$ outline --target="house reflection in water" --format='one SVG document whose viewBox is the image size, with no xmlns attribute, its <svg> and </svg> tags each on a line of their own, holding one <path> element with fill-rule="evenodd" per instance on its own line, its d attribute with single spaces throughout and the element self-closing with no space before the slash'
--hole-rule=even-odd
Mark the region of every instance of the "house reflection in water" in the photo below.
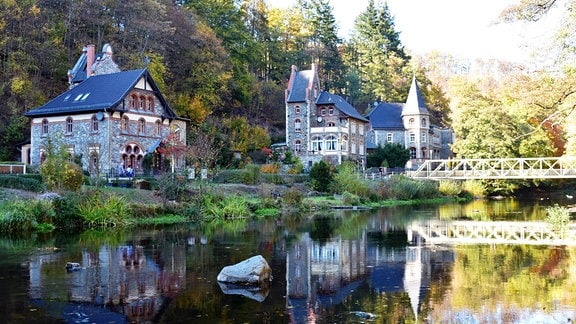
<svg viewBox="0 0 576 324">
<path fill-rule="evenodd" d="M 30 280 L 30 295 L 31 299 L 56 300 L 95 305 L 105 305 L 115 312 L 124 314 L 129 322 L 145 322 L 153 319 L 160 309 L 166 297 L 172 297 L 185 288 L 186 279 L 185 249 L 181 247 L 162 247 L 144 250 L 143 246 L 135 245 L 113 247 L 101 246 L 97 252 L 83 251 L 81 265 L 83 270 L 66 273 L 63 266 L 59 267 L 60 263 L 64 265 L 67 261 L 52 257 L 48 263 L 44 254 L 32 259 L 29 264 Z M 61 282 L 61 275 L 65 276 L 66 286 L 53 289 L 54 283 Z M 52 270 L 57 266 L 62 270 L 55 275 Z"/>
<path fill-rule="evenodd" d="M 403 247 L 387 247 L 367 239 L 367 231 L 357 240 L 332 239 L 322 244 L 311 239 L 308 235 L 304 235 L 287 250 L 287 309 L 293 323 L 314 322 L 323 308 L 342 303 L 347 298 L 362 284 L 367 281 L 370 288 L 378 293 L 406 293 L 410 297 L 411 305 L 415 318 L 418 317 L 420 302 L 428 288 L 437 262 L 442 264 L 455 262 L 454 251 L 428 247 L 419 244 L 409 245 L 406 239 Z"/>
</svg>

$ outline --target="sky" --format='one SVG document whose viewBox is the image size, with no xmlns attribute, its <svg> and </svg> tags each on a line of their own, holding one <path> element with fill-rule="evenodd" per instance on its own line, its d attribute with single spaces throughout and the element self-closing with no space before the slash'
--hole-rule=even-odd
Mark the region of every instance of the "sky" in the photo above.
<svg viewBox="0 0 576 324">
<path fill-rule="evenodd" d="M 530 60 L 533 52 L 532 45 L 547 41 L 550 37 L 552 29 L 551 25 L 555 18 L 548 17 L 545 21 L 529 24 L 518 23 L 510 24 L 493 24 L 500 13 L 506 6 L 520 2 L 510 0 L 387 0 L 388 6 L 393 17 L 396 31 L 400 32 L 400 39 L 407 50 L 415 54 L 424 54 L 434 50 L 460 58 L 469 58 L 498 59 L 516 62 L 525 62 Z M 367 8 L 368 0 L 329 0 L 339 28 L 339 35 L 344 38 L 348 38 L 349 32 L 353 27 L 354 19 Z M 266 0 L 270 6 L 284 8 L 290 6 L 295 0 Z"/>
</svg>

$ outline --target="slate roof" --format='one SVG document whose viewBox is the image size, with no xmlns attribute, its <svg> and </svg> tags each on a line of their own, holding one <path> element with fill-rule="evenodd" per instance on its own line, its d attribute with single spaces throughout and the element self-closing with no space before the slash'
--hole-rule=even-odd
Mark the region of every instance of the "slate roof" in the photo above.
<svg viewBox="0 0 576 324">
<path fill-rule="evenodd" d="M 369 113 L 367 117 L 370 121 L 372 129 L 403 130 L 404 130 L 404 126 L 402 118 L 402 115 L 404 104 L 400 103 L 381 103 Z"/>
<path fill-rule="evenodd" d="M 65 92 L 43 105 L 25 113 L 26 117 L 42 117 L 83 113 L 89 113 L 106 110 L 125 110 L 121 104 L 124 99 L 142 77 L 146 79 L 151 86 L 157 97 L 161 102 L 164 108 L 164 117 L 169 118 L 178 118 L 161 94 L 146 68 L 109 74 L 98 75 L 92 76 L 71 89 Z"/>
<path fill-rule="evenodd" d="M 328 93 L 329 92 L 322 91 L 318 97 L 316 101 L 316 105 L 333 104 L 339 110 L 343 113 L 351 117 L 367 122 L 368 120 L 364 117 L 350 104 L 340 96 Z"/>
<path fill-rule="evenodd" d="M 289 90 L 289 94 L 287 100 L 288 103 L 299 102 L 306 102 L 306 91 L 308 88 L 309 84 L 314 77 L 314 70 L 305 70 L 303 71 L 297 71 L 294 73 L 294 77 L 292 81 L 292 86 Z"/>
</svg>

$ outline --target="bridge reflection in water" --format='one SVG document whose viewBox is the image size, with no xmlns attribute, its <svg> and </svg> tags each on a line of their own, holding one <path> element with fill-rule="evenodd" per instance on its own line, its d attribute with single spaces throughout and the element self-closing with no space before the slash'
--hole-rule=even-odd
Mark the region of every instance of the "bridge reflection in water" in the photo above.
<svg viewBox="0 0 576 324">
<path fill-rule="evenodd" d="M 412 178 L 439 179 L 549 179 L 576 178 L 576 157 L 568 156 L 561 157 L 527 158 L 504 158 L 482 159 L 459 159 L 437 160 L 427 160 L 416 170 L 408 173 Z"/>
<path fill-rule="evenodd" d="M 417 221 L 412 223 L 407 226 L 408 240 L 416 240 L 423 239 L 424 243 L 435 244 L 519 244 L 542 245 L 557 245 L 576 246 L 576 223 L 570 222 L 563 231 L 554 229 L 549 223 L 543 222 L 474 221 L 449 221 L 431 220 L 429 221 Z"/>
</svg>

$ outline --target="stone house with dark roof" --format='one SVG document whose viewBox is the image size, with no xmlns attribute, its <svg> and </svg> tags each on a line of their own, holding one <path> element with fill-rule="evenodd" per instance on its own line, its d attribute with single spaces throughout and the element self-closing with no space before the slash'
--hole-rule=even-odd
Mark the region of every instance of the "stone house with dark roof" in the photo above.
<svg viewBox="0 0 576 324">
<path fill-rule="evenodd" d="M 113 60 L 111 47 L 106 43 L 101 54 L 95 55 L 94 46 L 87 46 L 74 67 L 69 72 L 70 89 L 43 105 L 24 114 L 31 119 L 31 140 L 29 145 L 23 148 L 23 162 L 39 166 L 44 160 L 48 138 L 57 138 L 58 143 L 65 145 L 73 156 L 81 155 L 83 168 L 92 173 L 96 170 L 111 175 L 117 175 L 120 166 L 133 168 L 137 173 L 143 170 L 144 155 L 153 154 L 153 168 L 160 169 L 162 160 L 156 149 L 170 132 L 176 132 L 184 144 L 186 139 L 187 121 L 177 116 L 163 96 L 147 69 L 121 71 Z M 184 160 L 177 160 L 175 168 L 183 168 Z"/>
<path fill-rule="evenodd" d="M 293 65 L 285 94 L 286 114 L 286 145 L 303 164 L 307 169 L 314 163 L 323 159 L 336 166 L 346 160 L 353 161 L 363 168 L 366 154 L 365 133 L 368 121 L 351 105 L 341 97 L 321 90 L 316 65 L 313 64 L 310 70 L 298 71 L 297 67 Z"/>
<path fill-rule="evenodd" d="M 432 159 L 446 159 L 452 157 L 450 146 L 453 142 L 454 136 L 452 130 L 430 124 L 430 114 L 422 96 L 420 89 L 414 77 L 405 103 L 380 103 L 368 113 L 369 127 L 366 138 L 368 151 L 375 149 L 379 145 L 383 146 L 388 143 L 398 143 L 410 150 L 410 160 L 407 165 L 409 169 L 417 166 L 425 160 Z"/>
</svg>

